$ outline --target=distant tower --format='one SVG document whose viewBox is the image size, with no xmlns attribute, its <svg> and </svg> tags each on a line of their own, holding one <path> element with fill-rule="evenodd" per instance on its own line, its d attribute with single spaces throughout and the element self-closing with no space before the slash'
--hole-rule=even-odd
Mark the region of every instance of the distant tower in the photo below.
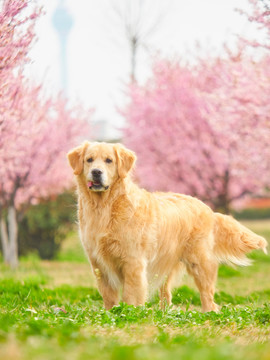
<svg viewBox="0 0 270 360">
<path fill-rule="evenodd" d="M 73 23 L 72 17 L 67 8 L 65 4 L 65 0 L 59 0 L 58 5 L 53 15 L 52 21 L 55 28 L 58 33 L 60 42 L 60 60 L 61 82 L 61 86 L 65 92 L 68 88 L 68 82 L 67 59 L 67 48 L 68 36 L 72 27 Z"/>
</svg>

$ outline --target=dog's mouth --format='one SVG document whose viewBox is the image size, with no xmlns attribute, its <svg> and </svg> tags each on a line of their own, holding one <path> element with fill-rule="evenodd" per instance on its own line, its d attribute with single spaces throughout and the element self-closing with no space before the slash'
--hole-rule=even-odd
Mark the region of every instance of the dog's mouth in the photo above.
<svg viewBox="0 0 270 360">
<path fill-rule="evenodd" d="M 88 188 L 91 190 L 99 191 L 106 190 L 110 187 L 108 186 L 104 186 L 101 181 L 97 180 L 93 181 L 89 181 L 87 184 Z"/>
</svg>

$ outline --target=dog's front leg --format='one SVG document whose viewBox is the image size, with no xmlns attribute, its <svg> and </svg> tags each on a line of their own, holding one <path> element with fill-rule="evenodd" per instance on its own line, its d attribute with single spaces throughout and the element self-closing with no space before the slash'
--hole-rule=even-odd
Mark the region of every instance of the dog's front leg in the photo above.
<svg viewBox="0 0 270 360">
<path fill-rule="evenodd" d="M 119 304 L 119 294 L 118 290 L 112 288 L 108 283 L 102 280 L 101 280 L 99 281 L 98 282 L 98 288 L 102 296 L 104 304 L 105 309 L 108 310 L 112 308 L 114 306 Z"/>
<path fill-rule="evenodd" d="M 131 305 L 137 306 L 142 305 L 145 303 L 147 296 L 147 287 L 146 266 L 143 261 L 133 258 L 129 258 L 125 263 L 123 267 L 123 277 L 124 281 L 123 288 L 123 301 Z"/>
<path fill-rule="evenodd" d="M 102 272 L 95 261 L 91 259 L 92 268 L 96 278 L 97 282 L 98 289 L 103 299 L 105 309 L 108 310 L 112 308 L 114 306 L 119 304 L 119 290 L 112 287 L 108 280 L 107 276 L 104 274 Z"/>
</svg>

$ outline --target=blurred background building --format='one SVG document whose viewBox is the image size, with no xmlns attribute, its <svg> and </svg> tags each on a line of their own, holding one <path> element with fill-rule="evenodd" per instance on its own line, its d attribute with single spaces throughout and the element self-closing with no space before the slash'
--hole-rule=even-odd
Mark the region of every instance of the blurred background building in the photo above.
<svg viewBox="0 0 270 360">
<path fill-rule="evenodd" d="M 60 84 L 64 91 L 68 88 L 68 72 L 67 61 L 68 63 L 67 49 L 70 32 L 72 28 L 73 24 L 73 18 L 67 7 L 65 0 L 59 0 L 58 4 L 53 14 L 52 20 L 54 28 L 57 32 L 59 39 L 59 46 L 60 44 L 59 50 L 60 72 Z"/>
</svg>

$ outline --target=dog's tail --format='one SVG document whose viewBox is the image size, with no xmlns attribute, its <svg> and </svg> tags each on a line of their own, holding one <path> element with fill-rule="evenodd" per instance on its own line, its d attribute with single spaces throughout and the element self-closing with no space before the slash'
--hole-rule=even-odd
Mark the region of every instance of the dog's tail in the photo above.
<svg viewBox="0 0 270 360">
<path fill-rule="evenodd" d="M 251 264 L 251 260 L 250 260 L 244 255 L 255 249 L 261 249 L 267 254 L 267 250 L 266 248 L 268 244 L 266 240 L 261 236 L 257 235 L 234 219 L 230 216 L 215 213 L 214 238 L 215 238 L 214 251 L 216 256 L 220 262 L 231 263 L 243 266 L 247 266 Z"/>
</svg>

